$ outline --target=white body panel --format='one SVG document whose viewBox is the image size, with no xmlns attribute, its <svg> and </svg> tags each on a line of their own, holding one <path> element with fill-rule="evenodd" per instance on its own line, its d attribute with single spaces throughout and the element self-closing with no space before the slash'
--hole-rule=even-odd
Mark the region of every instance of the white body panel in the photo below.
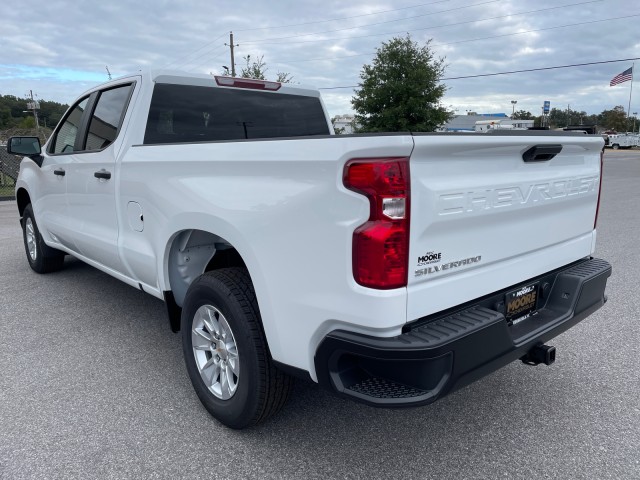
<svg viewBox="0 0 640 480">
<path fill-rule="evenodd" d="M 592 253 L 595 215 L 599 189 L 601 142 L 599 138 L 570 134 L 566 136 L 503 136 L 486 138 L 475 136 L 414 136 L 416 145 L 411 158 L 412 201 L 408 312 L 409 321 L 485 295 L 583 258 Z M 563 144 L 562 152 L 550 161 L 524 163 L 522 153 L 534 145 Z M 419 260 L 427 254 L 439 254 L 439 258 Z M 478 260 L 465 264 L 457 264 L 467 259 Z"/>
<path fill-rule="evenodd" d="M 221 143 L 214 145 L 174 145 L 133 147 L 121 163 L 122 193 L 118 201 L 121 212 L 130 200 L 139 203 L 144 211 L 144 229 L 141 233 L 124 226 L 119 240 L 122 257 L 130 268 L 130 275 L 146 285 L 156 281 L 158 290 L 167 290 L 166 255 L 170 241 L 178 231 L 194 229 L 215 233 L 237 249 L 246 263 L 256 290 L 264 326 L 273 359 L 308 370 L 312 368 L 316 346 L 325 334 L 338 327 L 385 335 L 397 334 L 406 320 L 406 289 L 377 291 L 360 287 L 353 279 L 351 263 L 351 241 L 354 229 L 368 219 L 368 200 L 342 187 L 343 167 L 348 158 L 387 155 L 409 155 L 413 145 L 410 137 L 391 137 L 302 139 L 269 141 L 266 149 L 264 142 Z"/>
<path fill-rule="evenodd" d="M 78 155 L 73 155 L 75 161 L 69 164 L 67 170 L 67 190 L 68 214 L 76 223 L 76 230 L 74 238 L 78 253 L 116 271 L 122 270 L 122 265 L 117 252 L 118 221 L 115 208 L 115 191 L 116 183 L 108 180 L 95 178 L 94 172 L 104 170 L 113 174 L 115 169 L 114 144 L 102 151 L 94 153 L 85 153 Z"/>
<path fill-rule="evenodd" d="M 628 148 L 638 146 L 640 145 L 640 135 L 630 134 L 613 134 L 608 136 L 609 141 L 607 146 L 611 147 L 618 146 L 616 147 Z"/>
<path fill-rule="evenodd" d="M 440 135 L 430 136 L 396 135 L 312 138 L 156 145 L 142 145 L 153 86 L 152 74 L 109 83 L 138 82 L 116 143 L 99 153 L 46 157 L 42 168 L 24 160 L 16 187 L 27 189 L 47 244 L 73 254 L 119 279 L 161 298 L 171 288 L 168 260 L 171 243 L 182 231 L 195 229 L 214 234 L 233 246 L 246 264 L 254 284 L 270 352 L 275 360 L 308 371 L 315 380 L 314 355 L 318 344 L 328 332 L 338 328 L 379 336 L 397 336 L 406 322 L 458 304 L 585 257 L 593 250 L 600 140 L 581 136 L 520 138 L 516 137 Z M 343 187 L 343 168 L 349 158 L 411 156 L 411 222 L 409 286 L 385 291 L 364 288 L 354 281 L 352 270 L 352 238 L 354 230 L 369 218 L 369 200 Z M 515 202 L 517 193 L 544 182 L 564 182 L 585 177 L 586 192 L 546 202 Z M 414 276 L 416 257 L 435 250 L 445 252 L 448 262 L 481 255 L 481 263 L 438 275 Z M 526 144 L 563 143 L 568 147 L 554 161 L 525 166 L 520 156 Z M 470 192 L 501 190 L 500 196 L 490 208 L 466 211 L 454 202 Z M 50 179 L 50 168 L 61 161 L 73 163 L 66 177 Z M 112 179 L 102 183 L 92 176 L 99 168 L 111 169 Z M 319 95 L 311 90 L 283 86 L 281 93 Z M 61 243 L 50 236 L 57 227 L 71 238 Z M 211 84 L 210 77 L 197 77 L 184 83 Z M 105 222 L 89 217 L 95 210 Z M 61 192 L 67 187 L 68 201 Z"/>
</svg>

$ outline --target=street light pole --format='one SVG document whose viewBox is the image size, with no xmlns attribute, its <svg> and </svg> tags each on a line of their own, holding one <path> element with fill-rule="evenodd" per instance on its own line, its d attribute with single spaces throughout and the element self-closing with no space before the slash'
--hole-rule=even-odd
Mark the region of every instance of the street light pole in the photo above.
<svg viewBox="0 0 640 480">
<path fill-rule="evenodd" d="M 515 113 L 515 106 L 517 103 L 516 99 L 511 101 L 512 107 L 512 120 L 513 118 L 513 117 Z"/>
</svg>

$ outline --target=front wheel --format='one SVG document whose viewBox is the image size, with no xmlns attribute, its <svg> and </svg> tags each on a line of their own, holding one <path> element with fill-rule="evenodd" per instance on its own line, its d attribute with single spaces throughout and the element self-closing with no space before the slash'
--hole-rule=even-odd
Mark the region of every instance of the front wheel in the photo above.
<svg viewBox="0 0 640 480">
<path fill-rule="evenodd" d="M 222 423 L 230 427 L 239 429 L 255 425 L 279 411 L 287 400 L 293 383 L 292 379 L 272 364 L 260 322 L 260 317 L 254 290 L 247 269 L 234 267 L 208 272 L 197 278 L 189 288 L 184 302 L 181 320 L 183 351 L 187 370 L 198 397 L 207 410 Z"/>
<path fill-rule="evenodd" d="M 38 273 L 47 273 L 59 270 L 63 267 L 64 261 L 65 253 L 46 245 L 36 223 L 35 218 L 31 204 L 28 204 L 23 213 L 22 223 L 23 229 L 23 240 L 28 261 L 31 268 Z"/>
<path fill-rule="evenodd" d="M 615 150 L 619 149 L 619 144 L 614 144 L 613 143 L 612 148 Z"/>
</svg>

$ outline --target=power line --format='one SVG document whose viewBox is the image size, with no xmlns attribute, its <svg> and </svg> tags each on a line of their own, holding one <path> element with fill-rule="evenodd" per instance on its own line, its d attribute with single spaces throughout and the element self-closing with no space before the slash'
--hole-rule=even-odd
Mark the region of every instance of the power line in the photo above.
<svg viewBox="0 0 640 480">
<path fill-rule="evenodd" d="M 277 29 L 298 26 L 304 26 L 314 24 L 325 23 L 343 20 L 376 15 L 421 7 L 451 1 L 449 0 L 436 0 L 438 1 L 411 6 L 369 13 L 350 16 L 334 18 L 332 19 L 301 23 L 275 26 L 271 27 L 260 27 L 245 29 L 236 29 L 236 32 L 243 32 L 260 30 Z"/>
<path fill-rule="evenodd" d="M 198 68 L 208 63 L 213 64 L 220 62 L 221 63 L 228 63 L 224 58 L 229 58 L 227 52 L 223 52 L 214 57 L 210 58 L 197 62 L 193 62 L 189 63 L 189 68 L 186 66 L 182 68 L 186 71 L 194 71 Z"/>
<path fill-rule="evenodd" d="M 588 0 L 588 1 L 522 12 L 475 20 L 427 27 L 415 29 L 412 31 L 418 31 L 441 28 L 497 19 L 508 17 L 517 16 L 575 6 L 604 1 L 605 0 Z M 179 63 L 175 68 L 192 64 L 206 55 L 211 55 L 220 50 L 220 46 L 211 52 L 206 52 L 196 57 L 186 60 L 203 49 L 209 46 L 226 35 L 226 33 L 221 35 L 187 55 L 166 64 L 165 68 L 172 64 Z M 354 27 L 314 33 L 314 34 L 328 33 L 337 31 L 341 31 L 394 22 L 430 15 L 458 10 L 495 2 L 496 0 L 489 0 L 484 2 L 457 7 L 452 9 L 438 11 L 386 22 L 382 22 Z M 285 43 L 308 43 L 334 40 L 339 39 L 362 38 L 403 33 L 405 32 L 387 32 L 387 33 L 358 36 L 332 38 L 319 40 L 308 40 L 289 42 Z M 282 44 L 282 42 L 251 41 L 242 43 L 247 44 L 253 44 L 257 43 L 266 44 Z M 313 34 L 301 34 L 292 36 L 267 39 L 266 40 L 297 38 L 298 37 L 307 36 Z M 352 56 L 338 57 L 333 58 L 346 58 L 371 54 L 361 54 Z M 317 22 L 318 23 L 327 22 L 332 20 Z M 416 7 L 406 7 L 403 9 L 414 8 Z M 463 43 L 463 41 L 452 43 Z M 363 14 L 363 16 L 373 14 Z M 421 4 L 424 6 L 429 4 Z"/>
<path fill-rule="evenodd" d="M 629 61 L 640 60 L 640 57 L 633 57 L 635 58 L 630 58 L 611 60 L 583 63 L 559 65 L 560 66 L 543 67 L 528 69 L 509 71 L 464 76 L 450 77 L 441 78 L 442 81 L 447 80 L 454 80 L 476 78 L 494 76 L 540 71 L 586 66 L 615 63 Z M 319 88 L 319 90 L 327 90 L 351 88 L 355 88 L 359 85 L 349 85 L 351 86 L 323 87 Z"/>
<path fill-rule="evenodd" d="M 634 14 L 632 15 L 627 15 L 618 17 L 614 17 L 606 19 L 595 20 L 563 25 L 542 28 L 512 33 L 478 38 L 444 43 L 435 44 L 431 46 L 445 46 L 482 40 L 505 37 L 529 33 L 533 33 L 538 32 L 556 29 L 583 25 L 597 23 L 608 21 L 612 21 L 631 18 L 640 16 L 640 14 Z"/>
<path fill-rule="evenodd" d="M 357 15 L 318 21 L 295 24 L 283 25 L 272 27 L 261 27 L 246 29 L 236 29 L 236 32 L 241 32 L 270 29 L 283 28 L 294 26 L 300 26 L 337 21 L 342 20 L 363 17 L 404 10 L 440 3 L 447 2 L 451 0 L 436 0 L 438 1 L 411 6 Z M 188 65 L 205 55 L 201 55 L 185 63 L 184 60 L 195 54 L 204 48 L 209 46 L 226 35 L 226 32 L 212 41 L 205 44 L 194 51 L 165 65 L 164 68 L 176 63 L 180 65 Z"/>
<path fill-rule="evenodd" d="M 210 56 L 215 59 L 221 55 L 217 55 L 217 57 L 213 57 L 213 55 L 223 50 L 226 50 L 226 46 L 224 44 L 212 50 L 205 52 L 197 57 L 194 58 L 183 63 L 179 64 L 174 68 L 178 69 L 179 68 L 184 68 L 188 65 L 194 64 L 200 59 L 206 56 Z"/>
<path fill-rule="evenodd" d="M 570 64 L 557 66 L 536 68 L 493 73 L 472 75 L 468 76 L 463 76 L 443 78 L 442 80 L 453 80 L 484 77 L 503 75 L 548 70 L 586 66 L 602 64 L 616 63 L 640 59 L 640 57 L 636 57 L 634 58 L 620 59 L 604 61 L 580 63 L 578 64 Z"/>
<path fill-rule="evenodd" d="M 512 36 L 538 32 L 584 25 L 589 24 L 633 18 L 640 16 L 640 14 L 632 14 L 623 16 L 575 23 L 522 31 L 512 33 L 489 36 L 443 43 L 431 44 L 431 47 L 455 45 L 455 44 L 468 43 L 478 41 Z M 375 55 L 377 52 L 369 52 L 367 53 L 350 55 L 333 57 L 326 57 L 298 60 L 285 60 L 276 63 L 285 64 L 319 61 L 334 60 L 357 57 Z"/>
<path fill-rule="evenodd" d="M 412 31 L 418 31 L 455 26 L 483 21 L 494 20 L 507 17 L 524 15 L 528 14 L 586 4 L 600 2 L 605 0 L 590 0 L 582 2 L 558 6 L 535 10 L 504 15 L 482 19 L 427 27 L 415 29 Z M 453 11 L 489 3 L 493 3 L 498 0 L 489 0 L 484 2 L 457 7 L 452 9 L 444 10 L 423 14 L 402 19 L 365 25 L 360 26 L 314 33 L 313 35 L 317 34 L 348 30 L 370 26 L 395 22 L 420 17 Z M 187 61 L 187 59 L 203 49 L 209 46 L 227 34 L 225 33 L 182 58 L 179 58 L 165 65 L 165 68 L 172 64 L 180 62 L 175 68 L 192 64 L 206 55 L 211 55 L 220 50 L 220 46 L 211 52 L 206 52 Z M 387 33 L 358 36 L 342 37 L 318 40 L 308 40 L 289 42 L 285 43 L 307 43 L 329 41 L 339 39 L 362 38 L 403 33 L 405 32 L 387 32 Z M 286 37 L 268 38 L 265 40 L 279 40 L 307 36 L 313 34 L 302 34 Z M 282 44 L 282 42 L 248 41 L 243 44 Z M 406 7 L 377 13 L 381 13 L 412 8 L 416 7 Z M 371 55 L 369 54 L 361 54 L 357 55 L 333 58 L 346 58 L 358 56 Z M 307 23 L 321 23 L 340 19 L 338 19 Z M 369 15 L 374 13 L 355 16 L 354 17 Z M 463 43 L 466 41 L 452 42 L 453 43 Z M 430 5 L 430 3 L 418 6 Z M 431 2 L 434 3 L 442 3 L 440 2 Z M 509 36 L 510 34 L 504 35 Z"/>
<path fill-rule="evenodd" d="M 205 44 L 199 48 L 186 55 L 181 58 L 179 58 L 170 62 L 166 64 L 163 68 L 165 68 L 177 62 L 181 63 L 187 58 L 205 48 L 211 45 L 218 40 L 227 35 L 227 33 L 226 32 L 221 35 L 217 37 L 213 40 Z"/>
<path fill-rule="evenodd" d="M 577 3 L 568 4 L 552 7 L 502 15 L 498 16 L 439 25 L 411 29 L 410 32 L 429 30 L 475 23 L 485 21 L 525 15 L 575 6 L 580 6 L 592 3 L 601 2 L 605 0 L 589 0 Z M 389 32 L 381 33 L 355 36 L 324 38 L 326 39 L 305 40 L 281 42 L 256 41 L 252 42 L 242 42 L 245 44 L 251 43 L 270 44 L 288 45 L 294 43 L 313 43 L 337 40 L 345 40 L 361 38 L 366 38 L 379 36 L 394 35 L 406 33 L 406 29 L 402 31 Z M 285 37 L 280 37 L 280 39 L 284 39 L 312 35 L 310 34 L 302 34 L 297 36 Z M 459 8 L 466 8 L 472 6 L 482 5 L 480 4 L 475 4 Z M 325 32 L 318 32 L 314 34 L 327 33 Z M 433 12 L 433 14 L 443 12 Z M 353 28 L 362 28 L 362 26 Z M 273 39 L 264 39 L 268 41 Z"/>
<path fill-rule="evenodd" d="M 482 2 L 471 4 L 444 10 L 441 10 L 394 20 L 373 23 L 356 26 L 318 32 L 293 35 L 282 37 L 276 37 L 244 42 L 246 44 L 254 44 L 258 43 L 265 44 L 283 43 L 281 42 L 264 42 L 270 40 L 285 40 L 293 38 L 337 32 L 362 28 L 403 21 L 442 13 L 446 13 L 497 2 L 501 0 L 487 0 Z M 310 40 L 306 41 L 292 42 L 293 43 L 299 43 L 319 41 L 320 40 Z M 590 0 L 590 2 L 603 1 L 605 0 Z M 359 37 L 342 37 L 345 38 L 361 38 Z"/>
</svg>

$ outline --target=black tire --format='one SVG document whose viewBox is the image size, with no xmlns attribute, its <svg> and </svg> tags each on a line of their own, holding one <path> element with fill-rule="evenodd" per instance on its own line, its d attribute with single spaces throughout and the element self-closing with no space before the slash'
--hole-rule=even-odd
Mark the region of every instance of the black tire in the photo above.
<svg viewBox="0 0 640 480">
<path fill-rule="evenodd" d="M 614 144 L 613 143 L 612 148 L 615 150 L 619 149 L 619 144 Z"/>
<path fill-rule="evenodd" d="M 64 261 L 65 253 L 46 245 L 39 231 L 35 218 L 31 204 L 25 207 L 22 220 L 23 234 L 23 239 L 26 255 L 30 266 L 35 272 L 43 274 L 53 272 L 59 270 L 63 267 Z M 28 241 L 29 235 L 31 239 L 33 251 L 30 251 L 30 245 Z"/>
<path fill-rule="evenodd" d="M 247 270 L 243 268 L 235 267 L 221 269 L 206 273 L 197 278 L 189 287 L 183 306 L 181 321 L 183 352 L 187 371 L 198 397 L 206 409 L 223 424 L 234 429 L 241 429 L 257 424 L 278 412 L 285 404 L 292 388 L 293 380 L 290 376 L 279 370 L 272 363 L 261 324 L 260 315 L 253 286 Z M 205 382 L 199 370 L 192 339 L 192 330 L 197 323 L 197 313 L 202 312 L 201 307 L 206 309 L 212 307 L 223 316 L 230 329 L 237 348 L 239 367 L 235 392 L 230 398 L 224 399 L 217 397 Z M 207 355 L 218 355 L 207 351 Z"/>
</svg>

